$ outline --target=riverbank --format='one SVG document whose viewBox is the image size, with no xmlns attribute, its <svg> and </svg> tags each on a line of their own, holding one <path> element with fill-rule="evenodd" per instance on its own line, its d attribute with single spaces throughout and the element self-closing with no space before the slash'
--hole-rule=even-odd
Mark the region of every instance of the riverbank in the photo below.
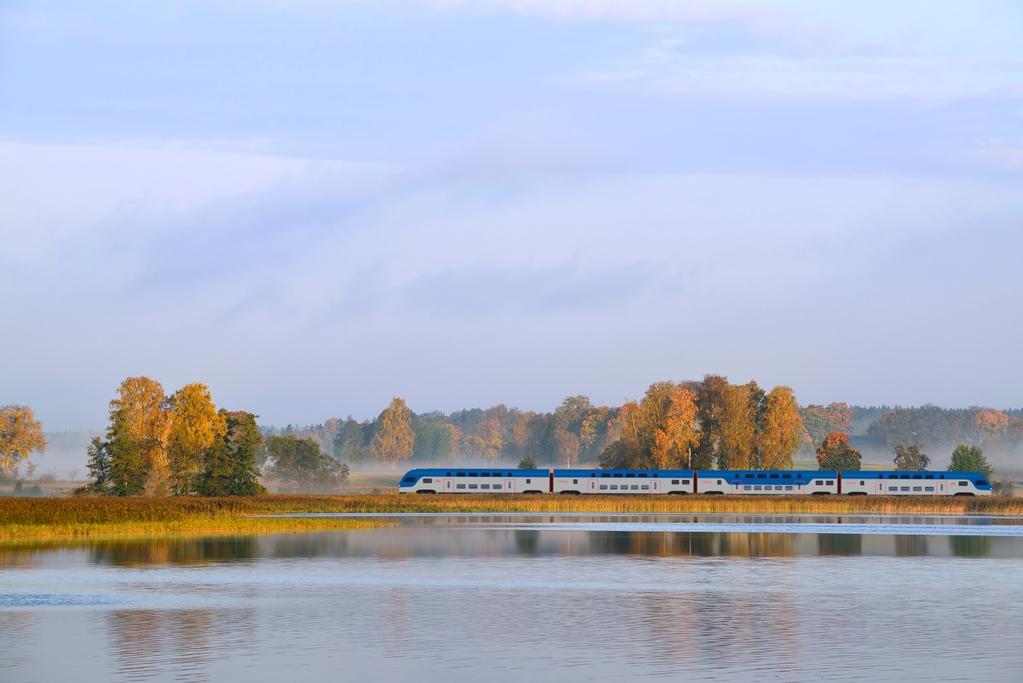
<svg viewBox="0 0 1023 683">
<path fill-rule="evenodd" d="M 0 541 L 43 539 L 115 538 L 286 533 L 367 528 L 381 525 L 380 521 L 338 517 L 316 518 L 265 517 L 260 515 L 319 512 L 398 513 L 543 512 L 640 513 L 862 514 L 1023 515 L 1023 498 L 836 496 L 815 497 L 643 496 L 572 496 L 480 495 L 436 496 L 380 494 L 374 495 L 271 495 L 231 498 L 107 498 L 93 497 L 49 498 L 0 498 Z"/>
<path fill-rule="evenodd" d="M 0 497 L 0 541 L 150 538 L 201 536 L 226 536 L 374 528 L 383 525 L 380 521 L 337 518 L 269 518 L 254 515 L 284 512 L 319 511 L 323 504 L 318 497 L 307 500 L 302 496 L 259 496 L 227 498 L 112 498 L 90 497 L 30 498 Z"/>
</svg>

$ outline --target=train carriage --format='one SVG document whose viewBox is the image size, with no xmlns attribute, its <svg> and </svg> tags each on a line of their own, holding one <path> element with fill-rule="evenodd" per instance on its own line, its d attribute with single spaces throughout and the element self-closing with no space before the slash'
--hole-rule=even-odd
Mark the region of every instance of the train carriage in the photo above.
<svg viewBox="0 0 1023 683">
<path fill-rule="evenodd" d="M 428 493 L 432 494 L 483 493 L 493 494 L 516 493 L 538 494 L 547 493 L 586 495 L 656 495 L 679 494 L 740 495 L 992 495 L 992 487 L 984 474 L 971 472 L 885 471 L 859 471 L 853 472 L 801 470 L 666 470 L 464 468 L 411 469 L 399 480 L 398 493 Z"/>
</svg>

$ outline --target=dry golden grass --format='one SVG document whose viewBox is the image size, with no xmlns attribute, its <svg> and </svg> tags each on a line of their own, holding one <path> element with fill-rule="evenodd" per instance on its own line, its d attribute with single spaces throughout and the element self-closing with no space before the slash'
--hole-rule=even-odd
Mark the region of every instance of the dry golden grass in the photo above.
<svg viewBox="0 0 1023 683">
<path fill-rule="evenodd" d="M 317 512 L 345 513 L 544 512 L 639 513 L 868 514 L 1023 515 L 1023 498 L 836 496 L 741 497 L 719 496 L 654 496 L 400 495 L 392 493 L 372 495 L 272 495 L 238 498 L 113 498 L 91 497 L 53 498 L 0 498 L 0 540 L 99 538 L 276 533 L 362 528 L 381 525 L 380 521 L 339 518 L 298 518 L 262 517 L 257 515 Z"/>
<path fill-rule="evenodd" d="M 380 494 L 360 496 L 273 497 L 277 506 L 298 505 L 307 510 L 315 508 L 324 512 L 537 512 L 652 513 L 804 513 L 837 514 L 863 513 L 876 514 L 1023 515 L 1023 499 L 999 497 L 869 496 L 634 496 L 617 495 L 595 496 L 535 495 L 415 495 Z"/>
<path fill-rule="evenodd" d="M 314 498 L 303 504 L 303 497 L 263 496 L 248 498 L 109 498 L 95 497 L 31 498 L 0 498 L 0 541 L 35 539 L 54 539 L 237 535 L 267 533 L 293 533 L 311 531 L 370 528 L 380 526 L 382 522 L 339 518 L 270 518 L 250 516 L 262 513 L 316 511 L 324 509 Z M 281 499 L 289 500 L 281 507 Z"/>
</svg>

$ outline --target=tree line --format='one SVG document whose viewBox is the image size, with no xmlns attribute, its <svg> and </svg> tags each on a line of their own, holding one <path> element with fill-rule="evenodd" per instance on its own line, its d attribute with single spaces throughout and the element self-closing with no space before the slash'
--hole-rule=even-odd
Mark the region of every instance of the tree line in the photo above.
<svg viewBox="0 0 1023 683">
<path fill-rule="evenodd" d="M 619 407 L 595 405 L 584 395 L 567 396 L 553 412 L 524 411 L 502 405 L 443 413 L 415 414 L 402 398 L 395 398 L 374 420 L 332 419 L 318 425 L 266 429 L 267 434 L 286 434 L 312 438 L 338 458 L 354 464 L 373 463 L 396 465 L 411 462 L 441 462 L 463 459 L 493 463 L 526 461 L 542 465 L 573 466 L 581 462 L 598 462 L 607 467 L 703 467 L 764 468 L 791 466 L 793 455 L 808 441 L 793 390 L 780 386 L 765 392 L 755 381 L 736 386 L 720 375 L 709 375 L 698 381 L 653 383 L 640 401 L 629 401 Z"/>
</svg>

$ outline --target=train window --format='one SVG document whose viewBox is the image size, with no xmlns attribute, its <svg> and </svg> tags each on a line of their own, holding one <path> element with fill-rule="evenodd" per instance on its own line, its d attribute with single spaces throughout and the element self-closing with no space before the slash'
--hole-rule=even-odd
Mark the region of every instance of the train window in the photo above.
<svg viewBox="0 0 1023 683">
<path fill-rule="evenodd" d="M 452 473 L 451 472 L 447 472 L 446 475 L 447 477 L 451 477 L 452 475 Z"/>
<path fill-rule="evenodd" d="M 742 476 L 747 479 L 751 479 L 754 478 L 754 475 L 750 473 L 747 473 Z"/>
<path fill-rule="evenodd" d="M 790 479 L 792 475 L 788 473 L 784 473 L 786 474 L 782 474 L 782 478 L 786 479 Z"/>
<path fill-rule="evenodd" d="M 477 489 L 479 485 L 475 484 L 469 484 L 468 487 L 470 489 Z"/>
<path fill-rule="evenodd" d="M 779 475 L 776 473 L 772 473 L 774 474 L 770 474 L 770 478 L 775 479 L 779 478 Z"/>
<path fill-rule="evenodd" d="M 613 477 L 617 478 L 621 478 L 623 475 L 620 473 L 615 473 L 614 472 Z"/>
<path fill-rule="evenodd" d="M 830 485 L 834 485 L 834 480 L 827 480 L 825 483 L 830 486 Z"/>
<path fill-rule="evenodd" d="M 456 485 L 457 490 L 458 489 L 465 489 L 467 485 L 460 483 Z"/>
<path fill-rule="evenodd" d="M 980 479 L 982 480 L 977 480 L 976 484 L 979 486 L 987 486 L 988 484 L 986 480 Z"/>
<path fill-rule="evenodd" d="M 749 485 L 744 485 L 743 488 L 743 490 L 751 490 L 751 486 Z"/>
<path fill-rule="evenodd" d="M 680 482 L 681 481 L 676 479 L 671 481 L 672 485 L 679 485 Z"/>
<path fill-rule="evenodd" d="M 690 480 L 689 479 L 685 479 L 680 482 L 684 485 L 688 485 L 690 484 Z"/>
<path fill-rule="evenodd" d="M 649 490 L 649 488 L 650 488 L 648 484 L 644 484 L 640 486 L 642 490 Z"/>
<path fill-rule="evenodd" d="M 526 481 L 527 484 L 531 484 L 531 479 L 529 478 L 527 478 Z"/>
<path fill-rule="evenodd" d="M 611 490 L 618 490 L 618 485 L 616 484 L 611 484 L 610 487 Z"/>
<path fill-rule="evenodd" d="M 912 479 L 920 479 L 923 477 L 920 475 L 912 475 Z"/>
<path fill-rule="evenodd" d="M 926 479 L 933 479 L 934 477 L 934 475 L 932 474 L 928 474 L 923 477 Z"/>
<path fill-rule="evenodd" d="M 912 489 L 915 493 L 916 492 L 922 491 L 922 487 L 920 486 L 913 486 Z"/>
<path fill-rule="evenodd" d="M 718 485 L 720 485 L 724 482 L 720 479 L 718 479 L 717 482 Z"/>
<path fill-rule="evenodd" d="M 469 472 L 466 476 L 475 477 L 479 475 L 475 472 Z"/>
<path fill-rule="evenodd" d="M 480 487 L 482 489 L 490 489 L 492 485 L 488 484 L 481 484 Z"/>
<path fill-rule="evenodd" d="M 647 473 L 639 473 L 636 475 L 640 478 L 647 478 Z"/>
<path fill-rule="evenodd" d="M 766 474 L 760 473 L 762 474 L 756 474 L 757 478 L 766 478 Z"/>
<path fill-rule="evenodd" d="M 793 490 L 793 486 L 789 485 L 784 486 L 784 490 L 789 491 Z"/>
<path fill-rule="evenodd" d="M 611 474 L 607 473 L 601 473 L 600 477 L 601 476 L 603 478 L 607 478 L 611 477 Z"/>
<path fill-rule="evenodd" d="M 756 485 L 752 488 L 757 491 L 763 490 L 762 489 L 763 487 L 759 485 Z"/>
<path fill-rule="evenodd" d="M 573 484 L 578 484 L 578 479 L 573 479 Z"/>
<path fill-rule="evenodd" d="M 431 478 L 425 478 L 425 476 L 423 479 L 423 483 L 433 483 L 433 479 Z"/>
<path fill-rule="evenodd" d="M 901 491 L 908 492 L 910 489 L 910 487 L 908 486 L 902 486 L 901 489 Z"/>
<path fill-rule="evenodd" d="M 779 491 L 783 490 L 784 487 L 780 485 L 776 485 L 775 488 L 776 491 Z"/>
<path fill-rule="evenodd" d="M 626 478 L 633 478 L 637 475 L 634 473 L 629 472 L 631 473 L 626 473 Z"/>
<path fill-rule="evenodd" d="M 932 492 L 935 490 L 934 487 L 935 486 L 926 486 L 925 489 L 925 491 Z"/>
<path fill-rule="evenodd" d="M 910 475 L 904 474 L 903 475 L 899 475 L 899 478 L 902 479 L 909 479 L 910 477 Z"/>
<path fill-rule="evenodd" d="M 965 481 L 959 481 L 958 484 L 960 486 L 967 486 L 967 482 Z"/>
<path fill-rule="evenodd" d="M 596 477 L 596 473 L 591 473 L 590 476 L 592 478 Z"/>
<path fill-rule="evenodd" d="M 502 489 L 503 487 L 503 485 L 498 483 L 496 483 L 492 485 L 493 490 L 494 489 Z"/>
<path fill-rule="evenodd" d="M 414 476 L 409 476 L 403 478 L 401 483 L 410 484 L 415 483 L 416 479 Z"/>
<path fill-rule="evenodd" d="M 604 484 L 602 484 L 599 486 L 600 490 L 606 490 L 608 489 L 608 485 Z"/>
<path fill-rule="evenodd" d="M 458 472 L 457 471 L 456 476 L 461 477 L 465 477 L 467 473 L 463 472 Z"/>
<path fill-rule="evenodd" d="M 636 484 L 632 485 L 631 486 L 631 490 L 637 490 L 640 488 L 639 485 L 634 485 Z"/>
</svg>

